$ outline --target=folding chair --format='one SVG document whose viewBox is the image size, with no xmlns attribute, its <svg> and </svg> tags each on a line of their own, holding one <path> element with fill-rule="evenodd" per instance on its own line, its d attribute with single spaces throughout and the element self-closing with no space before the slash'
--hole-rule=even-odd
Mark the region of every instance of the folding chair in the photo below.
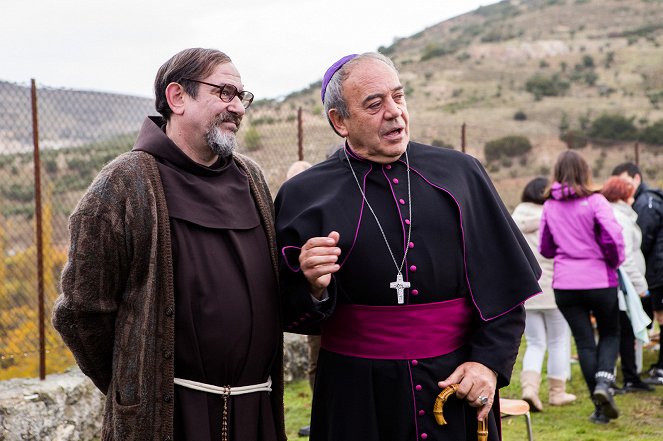
<svg viewBox="0 0 663 441">
<path fill-rule="evenodd" d="M 500 410 L 502 418 L 521 415 L 525 416 L 528 433 L 528 437 L 529 441 L 533 441 L 533 433 L 532 429 L 529 404 L 526 401 L 518 399 L 512 399 L 500 398 Z"/>
</svg>

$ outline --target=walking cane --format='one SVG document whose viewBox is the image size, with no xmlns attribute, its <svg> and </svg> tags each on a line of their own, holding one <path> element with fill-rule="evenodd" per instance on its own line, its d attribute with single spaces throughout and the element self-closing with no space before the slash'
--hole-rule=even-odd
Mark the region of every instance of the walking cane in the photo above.
<svg viewBox="0 0 663 441">
<path fill-rule="evenodd" d="M 441 391 L 435 401 L 433 411 L 435 419 L 438 425 L 445 425 L 448 423 L 444 418 L 443 411 L 443 407 L 448 398 L 456 393 L 459 387 L 459 384 L 452 384 Z M 485 419 L 482 421 L 478 421 L 477 436 L 478 441 L 488 441 L 488 429 L 487 422 Z M 480 408 L 476 411 L 479 412 Z"/>
</svg>

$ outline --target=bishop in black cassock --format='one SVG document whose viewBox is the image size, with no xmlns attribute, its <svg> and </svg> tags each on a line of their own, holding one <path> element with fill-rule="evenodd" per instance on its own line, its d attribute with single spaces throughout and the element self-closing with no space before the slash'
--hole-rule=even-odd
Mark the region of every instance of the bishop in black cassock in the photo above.
<svg viewBox="0 0 663 441">
<path fill-rule="evenodd" d="M 402 154 L 391 161 L 374 161 L 368 148 L 354 148 L 352 133 L 340 133 L 348 138 L 345 146 L 328 159 L 284 183 L 276 199 L 278 248 L 281 252 L 280 274 L 284 303 L 286 331 L 308 334 L 322 333 L 322 344 L 313 399 L 311 441 L 462 440 L 476 439 L 478 404 L 462 400 L 449 400 L 445 406 L 446 427 L 436 424 L 432 412 L 435 399 L 441 390 L 438 384 L 465 362 L 476 362 L 491 369 L 497 376 L 497 388 L 508 384 L 524 327 L 523 301 L 539 292 L 539 267 L 480 163 L 469 155 L 405 140 Z M 311 284 L 302 272 L 300 257 L 310 238 L 323 238 L 337 231 L 339 254 L 323 299 L 313 298 Z M 379 95 L 381 106 L 391 106 L 382 119 L 402 131 L 403 126 L 388 115 L 407 115 L 396 85 L 382 94 L 375 71 L 381 69 L 380 61 L 363 61 L 371 65 L 365 103 Z M 489 440 L 500 440 L 498 395 L 491 393 L 494 402 L 488 418 Z M 401 261 L 403 300 L 399 302 L 395 281 Z M 352 72 L 346 73 L 347 83 L 354 87 Z"/>
</svg>

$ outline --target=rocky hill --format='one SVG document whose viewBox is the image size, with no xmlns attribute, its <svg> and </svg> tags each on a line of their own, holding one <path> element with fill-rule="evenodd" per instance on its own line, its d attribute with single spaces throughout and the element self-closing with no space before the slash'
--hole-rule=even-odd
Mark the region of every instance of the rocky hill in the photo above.
<svg viewBox="0 0 663 441">
<path fill-rule="evenodd" d="M 50 88 L 37 85 L 37 93 L 40 145 L 44 148 L 60 148 L 84 145 L 109 139 L 121 134 L 137 131 L 145 115 L 154 113 L 154 104 L 153 99 L 108 93 Z M 0 154 L 32 151 L 32 116 L 30 87 L 0 80 Z"/>
</svg>

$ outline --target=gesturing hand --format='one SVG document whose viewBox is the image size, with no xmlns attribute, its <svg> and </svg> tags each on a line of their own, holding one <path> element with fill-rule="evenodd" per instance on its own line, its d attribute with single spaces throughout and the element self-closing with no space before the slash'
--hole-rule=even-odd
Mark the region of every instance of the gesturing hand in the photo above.
<svg viewBox="0 0 663 441">
<path fill-rule="evenodd" d="M 311 294 L 315 297 L 319 299 L 331 280 L 331 274 L 339 270 L 341 266 L 336 263 L 341 252 L 337 246 L 340 236 L 338 232 L 332 230 L 327 237 L 314 237 L 309 239 L 302 247 L 299 259 L 300 267 L 310 286 Z"/>
</svg>

